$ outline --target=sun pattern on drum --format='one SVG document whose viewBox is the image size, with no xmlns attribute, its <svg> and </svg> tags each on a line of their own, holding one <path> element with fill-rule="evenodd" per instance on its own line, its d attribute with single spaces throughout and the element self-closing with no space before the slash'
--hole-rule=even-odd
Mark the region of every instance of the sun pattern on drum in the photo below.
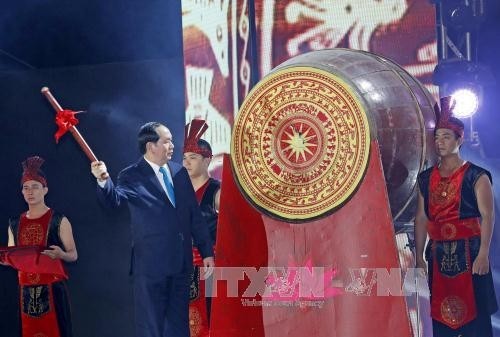
<svg viewBox="0 0 500 337">
<path fill-rule="evenodd" d="M 303 222 L 325 215 L 342 205 L 355 191 L 362 179 L 368 162 L 370 142 L 370 132 L 368 120 L 362 106 L 347 84 L 336 76 L 320 69 L 308 67 L 290 67 L 272 73 L 258 83 L 244 101 L 235 122 L 231 144 L 231 157 L 238 184 L 252 204 L 268 215 L 292 222 Z"/>
</svg>

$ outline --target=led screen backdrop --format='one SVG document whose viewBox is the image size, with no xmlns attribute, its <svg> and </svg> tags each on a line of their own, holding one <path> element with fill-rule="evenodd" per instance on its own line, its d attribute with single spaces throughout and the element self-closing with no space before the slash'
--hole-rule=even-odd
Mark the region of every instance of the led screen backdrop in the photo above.
<svg viewBox="0 0 500 337">
<path fill-rule="evenodd" d="M 219 176 L 217 168 L 222 153 L 228 153 L 232 123 L 241 103 L 253 84 L 251 79 L 258 80 L 282 62 L 298 54 L 320 49 L 340 47 L 370 51 L 392 59 L 421 81 L 433 93 L 438 92 L 431 84 L 431 76 L 437 60 L 434 6 L 429 1 L 409 0 L 257 0 L 250 3 L 246 0 L 182 0 L 183 35 L 186 88 L 186 122 L 195 117 L 205 118 L 210 126 L 204 138 L 213 145 L 215 156 L 215 175 Z"/>
<path fill-rule="evenodd" d="M 259 49 L 258 53 L 261 75 L 265 75 L 275 66 L 291 57 L 308 51 L 339 47 L 370 51 L 392 59 L 423 82 L 430 84 L 430 76 L 437 62 L 434 8 L 428 1 L 402 0 L 358 0 L 350 1 L 322 0 L 261 0 L 256 3 L 257 31 Z"/>
</svg>

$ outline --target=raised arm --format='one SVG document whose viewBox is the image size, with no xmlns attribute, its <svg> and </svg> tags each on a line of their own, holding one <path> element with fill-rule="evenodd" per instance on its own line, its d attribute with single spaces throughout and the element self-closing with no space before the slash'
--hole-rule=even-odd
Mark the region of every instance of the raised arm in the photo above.
<svg viewBox="0 0 500 337">
<path fill-rule="evenodd" d="M 121 185 L 123 185 L 123 177 L 120 175 L 118 178 L 118 184 L 116 187 L 113 182 L 109 176 L 106 165 L 103 161 L 96 161 L 91 163 L 91 171 L 94 176 L 97 180 L 97 193 L 99 201 L 105 206 L 114 208 L 120 206 L 122 202 L 126 201 L 129 197 L 130 193 L 125 190 Z M 108 177 L 104 179 L 101 178 L 104 176 Z"/>
</svg>

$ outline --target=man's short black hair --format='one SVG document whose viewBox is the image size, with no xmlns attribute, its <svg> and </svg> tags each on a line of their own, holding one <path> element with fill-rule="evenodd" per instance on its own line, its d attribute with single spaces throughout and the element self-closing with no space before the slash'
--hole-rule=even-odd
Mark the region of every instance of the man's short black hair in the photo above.
<svg viewBox="0 0 500 337">
<path fill-rule="evenodd" d="M 138 144 L 139 150 L 141 154 L 145 154 L 146 152 L 146 143 L 151 142 L 155 143 L 159 140 L 160 136 L 158 134 L 156 130 L 159 127 L 164 125 L 158 122 L 149 122 L 141 126 L 141 127 L 138 134 Z"/>
</svg>

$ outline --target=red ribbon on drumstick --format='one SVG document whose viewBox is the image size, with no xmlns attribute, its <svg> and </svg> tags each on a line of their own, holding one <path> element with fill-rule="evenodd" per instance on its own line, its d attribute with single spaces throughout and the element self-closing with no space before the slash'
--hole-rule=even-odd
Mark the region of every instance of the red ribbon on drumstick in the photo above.
<svg viewBox="0 0 500 337">
<path fill-rule="evenodd" d="M 48 87 L 43 87 L 40 92 L 45 96 L 56 112 L 55 122 L 58 127 L 58 129 L 55 135 L 56 142 L 57 144 L 59 140 L 68 130 L 72 135 L 91 162 L 98 161 L 97 157 L 95 155 L 83 137 L 80 133 L 75 126 L 79 122 L 75 115 L 81 111 L 76 112 L 68 109 L 63 109 L 51 93 Z M 108 179 L 108 174 L 103 174 L 103 179 Z"/>
</svg>

